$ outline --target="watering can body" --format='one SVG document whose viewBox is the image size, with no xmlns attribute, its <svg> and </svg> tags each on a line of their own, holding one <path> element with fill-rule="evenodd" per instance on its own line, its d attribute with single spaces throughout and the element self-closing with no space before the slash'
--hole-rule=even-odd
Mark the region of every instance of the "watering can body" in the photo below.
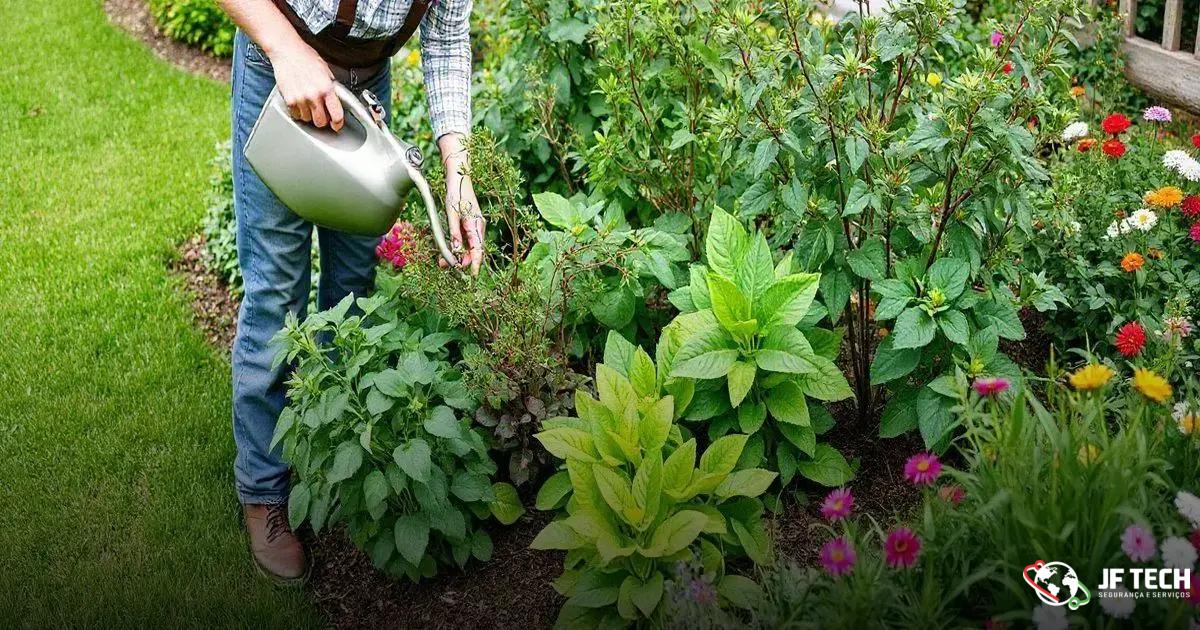
<svg viewBox="0 0 1200 630">
<path fill-rule="evenodd" d="M 439 214 L 428 185 L 420 171 L 422 158 L 419 150 L 396 138 L 382 120 L 382 108 L 372 95 L 364 93 L 365 102 L 340 83 L 334 83 L 335 91 L 346 113 L 344 126 L 339 133 L 294 119 L 277 87 L 273 90 L 248 138 L 244 152 L 246 159 L 265 184 L 280 200 L 300 217 L 320 226 L 355 234 L 377 236 L 386 233 L 396 222 L 408 191 L 416 185 L 427 208 L 434 237 L 442 256 L 452 263 L 456 260 L 446 247 Z"/>
</svg>

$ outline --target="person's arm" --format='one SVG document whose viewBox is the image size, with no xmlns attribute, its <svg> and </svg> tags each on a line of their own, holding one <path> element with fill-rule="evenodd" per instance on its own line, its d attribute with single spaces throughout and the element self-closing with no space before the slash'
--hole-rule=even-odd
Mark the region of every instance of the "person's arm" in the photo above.
<svg viewBox="0 0 1200 630">
<path fill-rule="evenodd" d="M 345 122 L 343 108 L 333 89 L 333 75 L 327 63 L 309 46 L 305 43 L 288 20 L 270 0 L 217 0 L 218 4 L 245 33 L 262 48 L 271 61 L 277 85 L 294 118 L 311 122 L 318 127 L 328 126 L 339 132 Z"/>
<path fill-rule="evenodd" d="M 471 123 L 470 83 L 471 79 L 470 17 L 472 0 L 440 0 L 433 5 L 422 24 L 421 35 L 422 63 L 432 126 L 446 172 L 446 205 L 452 245 L 456 252 L 461 252 L 465 233 L 468 249 L 461 262 L 464 266 L 470 265 L 473 274 L 477 274 L 483 261 L 483 237 L 485 226 L 468 172 L 468 154 L 465 144 Z"/>
</svg>

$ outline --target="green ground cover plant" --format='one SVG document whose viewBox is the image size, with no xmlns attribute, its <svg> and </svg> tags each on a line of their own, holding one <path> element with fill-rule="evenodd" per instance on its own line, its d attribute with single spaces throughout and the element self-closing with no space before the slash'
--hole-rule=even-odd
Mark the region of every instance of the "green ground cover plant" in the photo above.
<svg viewBox="0 0 1200 630">
<path fill-rule="evenodd" d="M 148 0 L 150 11 L 163 33 L 169 37 L 199 48 L 204 51 L 219 57 L 227 57 L 232 54 L 235 26 L 232 21 L 220 8 L 214 0 Z"/>
</svg>

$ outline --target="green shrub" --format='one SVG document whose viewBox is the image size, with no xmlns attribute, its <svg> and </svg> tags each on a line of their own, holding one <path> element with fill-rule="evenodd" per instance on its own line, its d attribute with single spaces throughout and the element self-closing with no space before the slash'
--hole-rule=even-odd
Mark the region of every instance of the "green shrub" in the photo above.
<svg viewBox="0 0 1200 630">
<path fill-rule="evenodd" d="M 348 297 L 335 308 L 298 320 L 292 315 L 275 340 L 282 348 L 277 360 L 295 364 L 289 383 L 289 402 L 277 424 L 273 444 L 280 444 L 297 477 L 289 498 L 290 521 L 294 527 L 308 521 L 317 532 L 334 523 L 344 523 L 352 542 L 368 553 L 377 567 L 412 580 L 432 576 L 441 565 L 463 566 L 471 558 L 488 560 L 493 545 L 481 522 L 491 514 L 508 525 L 524 512 L 511 486 L 490 481 L 496 470 L 483 435 L 471 426 L 468 412 L 477 404 L 451 361 L 450 350 L 458 335 L 440 330 L 435 320 L 403 317 L 393 295 L 377 294 L 369 298 Z"/>
<path fill-rule="evenodd" d="M 741 601 L 758 587 L 744 577 L 725 574 L 724 556 L 741 550 L 762 565 L 771 561 L 758 496 L 765 492 L 777 475 L 764 469 L 736 469 L 748 436 L 727 435 L 711 443 L 699 458 L 696 438 L 687 439 L 674 421 L 687 405 L 689 386 L 672 380 L 650 357 L 615 333 L 610 333 L 603 362 L 595 367 L 599 400 L 580 389 L 576 393 L 576 417 L 550 420 L 536 437 L 552 454 L 566 462 L 566 471 L 551 477 L 538 494 L 538 506 L 544 510 L 565 506 L 563 517 L 550 523 L 533 541 L 532 548 L 567 550 L 566 570 L 554 585 L 567 598 L 556 627 L 615 626 L 638 622 L 662 623 L 664 589 L 677 564 L 699 555 L 704 570 L 726 600 Z"/>
<path fill-rule="evenodd" d="M 765 461 L 778 470 L 785 486 L 796 473 L 830 487 L 841 485 L 851 477 L 851 470 L 837 449 L 816 442 L 817 433 L 827 431 L 834 422 L 826 410 L 811 411 L 807 398 L 823 401 L 839 401 L 854 395 L 836 363 L 842 333 L 814 327 L 826 314 L 825 308 L 814 301 L 820 280 L 819 273 L 793 273 L 793 257 L 789 254 L 776 265 L 764 235 L 757 231 L 751 236 L 734 217 L 719 208 L 713 209 L 706 243 L 707 265 L 692 265 L 690 285 L 672 294 L 673 301 L 684 313 L 664 330 L 666 368 L 672 377 L 697 380 L 695 399 L 685 413 L 685 421 L 708 421 L 708 436 L 714 439 L 735 430 L 752 436 L 743 457 L 745 465 L 756 466 Z"/>
<path fill-rule="evenodd" d="M 233 195 L 231 140 L 227 140 L 216 145 L 216 153 L 210 161 L 212 172 L 206 197 L 206 207 L 201 229 L 204 242 L 205 261 L 210 271 L 225 280 L 231 293 L 236 296 L 241 295 L 244 290 L 238 258 L 236 239 L 237 231 Z"/>
<path fill-rule="evenodd" d="M 150 10 L 162 32 L 169 37 L 193 46 L 219 57 L 227 57 L 232 54 L 235 26 L 232 21 L 220 8 L 214 0 L 149 0 Z"/>
</svg>

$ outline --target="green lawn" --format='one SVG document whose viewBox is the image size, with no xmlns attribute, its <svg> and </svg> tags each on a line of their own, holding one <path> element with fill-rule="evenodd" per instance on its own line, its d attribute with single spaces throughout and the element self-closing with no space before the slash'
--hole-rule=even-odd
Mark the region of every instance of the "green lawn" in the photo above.
<svg viewBox="0 0 1200 630">
<path fill-rule="evenodd" d="M 5 59 L 0 77 L 0 329 L 0 627 L 310 626 L 320 622 L 303 593 L 276 589 L 256 576 L 245 550 L 233 487 L 228 363 L 191 327 L 188 302 L 164 266 L 175 244 L 197 227 L 213 144 L 228 133 L 227 86 L 176 71 L 106 22 L 99 0 L 48 0 L 23 3 L 0 22 Z"/>
</svg>

